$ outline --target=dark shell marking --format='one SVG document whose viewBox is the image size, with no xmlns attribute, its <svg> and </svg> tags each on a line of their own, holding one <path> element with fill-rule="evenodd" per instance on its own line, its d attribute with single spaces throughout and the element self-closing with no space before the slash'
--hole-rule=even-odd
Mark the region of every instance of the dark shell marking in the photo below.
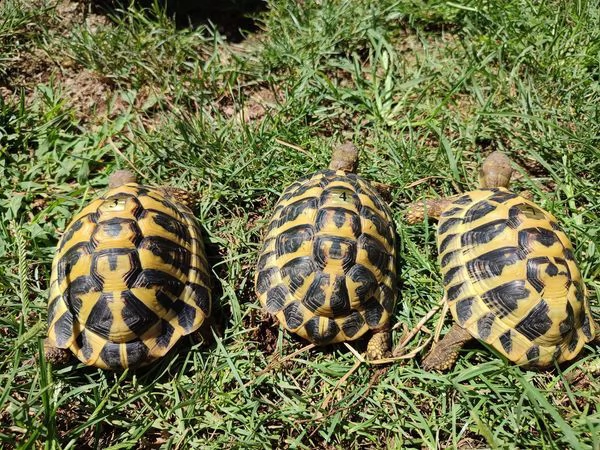
<svg viewBox="0 0 600 450">
<path fill-rule="evenodd" d="M 192 214 L 186 207 L 172 202 L 155 189 L 134 184 L 129 184 L 111 190 L 88 206 L 74 218 L 60 241 L 53 265 L 48 316 L 48 336 L 50 344 L 60 348 L 70 348 L 80 360 L 87 364 L 112 369 L 144 365 L 164 355 L 180 337 L 197 329 L 211 313 L 210 279 L 199 226 Z"/>
<path fill-rule="evenodd" d="M 255 282 L 257 295 L 268 312 L 275 314 L 286 328 L 317 344 L 324 344 L 356 339 L 370 329 L 381 329 L 387 326 L 394 306 L 395 296 L 395 235 L 390 211 L 369 183 L 354 174 L 325 170 L 294 183 L 286 189 L 274 209 L 259 261 Z"/>
<path fill-rule="evenodd" d="M 503 188 L 477 190 L 463 195 L 450 204 L 441 215 L 438 231 L 439 258 L 449 306 L 456 321 L 474 336 L 487 342 L 516 363 L 545 367 L 552 364 L 554 358 L 559 362 L 573 359 L 594 334 L 593 320 L 584 293 L 583 282 L 574 258 L 570 241 L 560 229 L 554 217 L 531 202 Z"/>
</svg>

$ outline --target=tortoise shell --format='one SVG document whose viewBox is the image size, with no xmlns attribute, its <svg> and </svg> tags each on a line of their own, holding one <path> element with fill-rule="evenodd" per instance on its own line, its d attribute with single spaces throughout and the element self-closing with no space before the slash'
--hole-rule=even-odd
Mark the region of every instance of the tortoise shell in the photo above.
<svg viewBox="0 0 600 450">
<path fill-rule="evenodd" d="M 83 363 L 103 368 L 115 369 L 145 365 L 166 354 L 179 338 L 198 329 L 211 313 L 210 279 L 200 229 L 190 210 L 166 196 L 158 189 L 131 183 L 110 190 L 83 209 L 68 226 L 59 243 L 52 267 L 48 316 L 48 341 L 51 346 L 71 350 Z"/>
<path fill-rule="evenodd" d="M 285 190 L 275 207 L 258 263 L 255 285 L 259 300 L 269 313 L 275 314 L 285 328 L 316 344 L 325 344 L 357 339 L 369 330 L 379 331 L 387 329 L 395 298 L 395 236 L 392 224 L 391 212 L 368 182 L 355 174 L 332 170 L 323 170 L 294 183 Z"/>
<path fill-rule="evenodd" d="M 530 366 L 547 367 L 555 360 L 559 363 L 573 359 L 594 335 L 594 324 L 585 295 L 585 288 L 575 260 L 571 243 L 552 215 L 526 199 L 503 188 L 474 190 L 457 198 L 442 212 L 438 228 L 438 250 L 447 299 L 454 320 L 474 337 L 489 344 L 513 362 Z"/>
</svg>

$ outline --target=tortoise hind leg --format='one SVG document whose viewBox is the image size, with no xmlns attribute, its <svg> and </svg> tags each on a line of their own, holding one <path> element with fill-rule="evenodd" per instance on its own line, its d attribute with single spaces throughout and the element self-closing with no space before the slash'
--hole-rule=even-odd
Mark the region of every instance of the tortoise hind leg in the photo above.
<svg viewBox="0 0 600 450">
<path fill-rule="evenodd" d="M 459 350 L 469 341 L 475 339 L 468 331 L 456 324 L 455 324 L 442 340 L 435 344 L 431 350 L 422 361 L 422 368 L 429 371 L 432 370 L 445 371 L 450 369 L 454 364 L 458 358 Z"/>
<path fill-rule="evenodd" d="M 58 365 L 58 366 L 67 364 L 70 360 L 72 355 L 70 350 L 56 347 L 51 345 L 48 339 L 44 339 L 44 352 L 46 360 L 53 365 Z"/>
<path fill-rule="evenodd" d="M 385 329 L 387 330 L 374 331 L 367 345 L 366 355 L 368 360 L 372 361 L 382 359 L 388 357 L 390 352 L 391 346 L 391 333 L 389 329 Z"/>
</svg>

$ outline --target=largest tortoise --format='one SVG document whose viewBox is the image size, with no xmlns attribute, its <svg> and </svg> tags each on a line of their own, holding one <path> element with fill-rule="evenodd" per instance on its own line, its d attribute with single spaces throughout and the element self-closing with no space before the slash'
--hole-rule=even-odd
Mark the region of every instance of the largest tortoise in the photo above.
<svg viewBox="0 0 600 450">
<path fill-rule="evenodd" d="M 59 243 L 52 267 L 48 313 L 48 338 L 45 343 L 47 359 L 55 363 L 65 362 L 71 351 L 85 364 L 107 369 L 134 368 L 148 364 L 166 354 L 180 337 L 195 332 L 211 314 L 211 300 L 210 281 L 200 228 L 190 209 L 190 199 L 183 191 L 172 188 L 156 188 L 138 184 L 130 171 L 118 171 L 110 177 L 110 190 L 84 208 L 69 224 Z"/>
<path fill-rule="evenodd" d="M 389 321 L 394 306 L 396 281 L 395 237 L 390 210 L 369 182 L 355 174 L 359 152 L 351 143 L 335 148 L 329 168 L 309 175 L 295 182 L 284 191 L 273 213 L 258 263 L 255 284 L 258 297 L 268 312 L 275 315 L 284 327 L 318 345 L 355 340 L 369 332 L 373 333 L 367 348 L 367 357 L 378 360 L 386 355 L 390 344 Z"/>
<path fill-rule="evenodd" d="M 480 173 L 480 188 L 455 197 L 414 204 L 407 211 L 408 222 L 413 223 L 422 220 L 425 212 L 431 217 L 439 219 L 437 238 L 439 257 L 445 292 L 445 299 L 456 323 L 451 330 L 427 355 L 422 364 L 425 369 L 447 370 L 456 360 L 459 348 L 466 342 L 474 338 L 484 341 L 512 361 L 523 366 L 542 368 L 574 359 L 586 343 L 594 339 L 595 327 L 582 278 L 575 260 L 571 243 L 554 216 L 528 200 L 507 189 L 513 171 L 510 160 L 502 152 L 494 152 L 485 160 Z"/>
</svg>

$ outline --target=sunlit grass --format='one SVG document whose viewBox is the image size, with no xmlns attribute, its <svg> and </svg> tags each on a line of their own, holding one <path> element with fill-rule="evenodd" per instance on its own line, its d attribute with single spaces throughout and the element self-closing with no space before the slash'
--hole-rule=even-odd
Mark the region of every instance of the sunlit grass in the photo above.
<svg viewBox="0 0 600 450">
<path fill-rule="evenodd" d="M 367 178 L 394 185 L 392 207 L 400 242 L 400 287 L 394 341 L 439 302 L 442 292 L 434 242 L 434 224 L 406 226 L 401 219 L 405 204 L 420 197 L 451 194 L 475 187 L 478 163 L 490 150 L 503 149 L 521 167 L 513 189 L 531 191 L 534 200 L 557 216 L 572 239 L 596 317 L 600 286 L 600 138 L 600 19 L 598 2 L 518 2 L 324 1 L 320 2 L 272 1 L 258 17 L 259 27 L 240 43 L 230 43 L 208 22 L 195 28 L 178 28 L 159 7 L 145 12 L 134 6 L 103 14 L 55 1 L 28 2 L 12 0 L 0 3 L 0 447 L 21 448 L 600 448 L 599 378 L 591 369 L 597 367 L 598 347 L 585 348 L 582 360 L 562 371 L 526 372 L 507 363 L 479 344 L 463 350 L 456 367 L 448 375 L 421 371 L 418 357 L 381 368 L 360 364 L 344 346 L 291 354 L 305 344 L 276 329 L 277 350 L 267 355 L 253 290 L 253 270 L 263 229 L 280 192 L 294 179 L 326 166 L 333 145 L 351 139 L 362 151 L 359 172 Z M 214 344 L 206 348 L 186 341 L 173 354 L 140 373 L 112 373 L 74 365 L 52 370 L 39 357 L 45 330 L 47 287 L 53 250 L 71 215 L 106 187 L 107 175 L 115 168 L 136 168 L 147 184 L 172 184 L 199 192 L 201 201 L 197 215 L 205 229 L 226 326 Z"/>
</svg>

